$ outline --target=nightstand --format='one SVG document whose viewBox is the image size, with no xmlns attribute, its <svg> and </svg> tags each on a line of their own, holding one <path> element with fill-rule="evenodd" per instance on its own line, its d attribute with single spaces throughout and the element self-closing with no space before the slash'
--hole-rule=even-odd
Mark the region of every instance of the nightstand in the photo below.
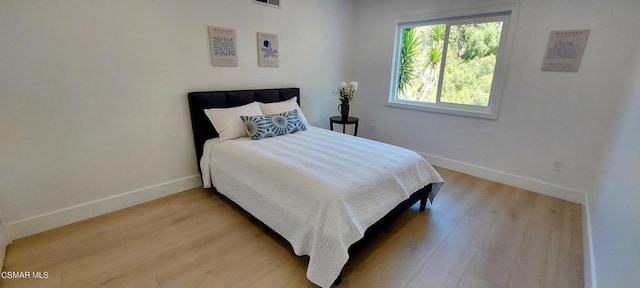
<svg viewBox="0 0 640 288">
<path fill-rule="evenodd" d="M 345 133 L 345 126 L 349 124 L 355 124 L 354 136 L 357 136 L 358 126 L 359 122 L 359 118 L 355 117 L 351 117 L 351 116 L 344 120 L 342 116 L 333 116 L 331 117 L 330 118 L 330 130 L 333 131 L 333 125 L 334 123 L 341 124 L 343 127 L 342 132 Z"/>
</svg>

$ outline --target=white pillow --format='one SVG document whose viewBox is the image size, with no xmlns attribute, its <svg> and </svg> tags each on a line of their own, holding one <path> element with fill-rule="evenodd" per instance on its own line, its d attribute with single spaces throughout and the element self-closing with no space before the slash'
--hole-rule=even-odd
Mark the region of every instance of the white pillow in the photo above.
<svg viewBox="0 0 640 288">
<path fill-rule="evenodd" d="M 258 102 L 260 108 L 265 115 L 276 114 L 282 113 L 294 110 L 297 110 L 300 117 L 305 126 L 309 125 L 307 120 L 303 114 L 300 107 L 297 103 L 297 96 L 290 99 L 283 101 L 271 103 L 264 103 Z"/>
<path fill-rule="evenodd" d="M 241 106 L 229 108 L 220 108 L 204 109 L 205 113 L 215 128 L 219 135 L 220 141 L 236 139 L 242 137 L 248 137 L 244 124 L 240 117 L 241 116 L 250 116 L 263 115 L 258 102 L 254 102 Z"/>
</svg>

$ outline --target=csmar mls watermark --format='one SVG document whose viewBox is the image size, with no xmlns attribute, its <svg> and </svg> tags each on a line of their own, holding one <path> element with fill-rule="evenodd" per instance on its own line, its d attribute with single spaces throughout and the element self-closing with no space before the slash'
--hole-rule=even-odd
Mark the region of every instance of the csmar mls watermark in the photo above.
<svg viewBox="0 0 640 288">
<path fill-rule="evenodd" d="M 48 279 L 49 275 L 50 274 L 46 271 L 4 271 L 0 272 L 0 278 L 5 279 Z"/>
</svg>

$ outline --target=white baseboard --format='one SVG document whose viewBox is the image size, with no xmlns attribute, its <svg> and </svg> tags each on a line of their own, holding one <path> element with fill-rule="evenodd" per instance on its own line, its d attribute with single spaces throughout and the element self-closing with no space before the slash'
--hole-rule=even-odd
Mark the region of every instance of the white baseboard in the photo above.
<svg viewBox="0 0 640 288">
<path fill-rule="evenodd" d="M 100 215 L 132 206 L 183 191 L 197 187 L 202 186 L 202 181 L 200 175 L 198 174 L 136 190 L 73 206 L 8 223 L 6 224 L 6 230 L 9 243 L 13 240 L 83 220 Z"/>
<path fill-rule="evenodd" d="M 597 286 L 595 271 L 595 261 L 593 261 L 593 253 L 590 215 L 589 208 L 589 199 L 585 193 L 565 187 L 533 179 L 512 174 L 458 161 L 423 153 L 419 153 L 428 161 L 434 165 L 482 178 L 516 187 L 580 204 L 582 205 L 583 221 L 583 229 L 584 233 L 583 238 L 583 250 L 585 287 L 590 288 L 596 288 Z"/>
<path fill-rule="evenodd" d="M 529 178 L 508 173 L 487 168 L 463 162 L 423 153 L 419 153 L 433 165 L 442 167 L 485 179 L 501 183 L 523 189 L 558 198 L 583 205 L 585 204 L 585 193 L 565 187 Z"/>
</svg>

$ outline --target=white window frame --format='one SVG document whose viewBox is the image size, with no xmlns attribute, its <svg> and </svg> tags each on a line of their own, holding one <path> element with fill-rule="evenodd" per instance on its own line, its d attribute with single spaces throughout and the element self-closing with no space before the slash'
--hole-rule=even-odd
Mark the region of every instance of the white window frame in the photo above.
<svg viewBox="0 0 640 288">
<path fill-rule="evenodd" d="M 497 119 L 505 81 L 512 40 L 515 33 L 519 4 L 508 4 L 475 9 L 451 11 L 410 17 L 395 20 L 395 37 L 389 96 L 387 106 L 432 112 L 492 119 Z M 492 83 L 488 106 L 481 106 L 439 102 L 442 86 L 443 77 L 442 73 L 447 63 L 444 56 L 441 67 L 441 74 L 438 80 L 437 103 L 420 102 L 400 99 L 397 98 L 397 77 L 402 41 L 402 29 L 420 26 L 439 24 L 446 24 L 451 25 L 469 23 L 487 22 L 492 20 L 497 21 L 503 21 L 503 28 L 496 58 L 496 63 Z M 446 37 L 444 47 L 448 46 Z"/>
</svg>

